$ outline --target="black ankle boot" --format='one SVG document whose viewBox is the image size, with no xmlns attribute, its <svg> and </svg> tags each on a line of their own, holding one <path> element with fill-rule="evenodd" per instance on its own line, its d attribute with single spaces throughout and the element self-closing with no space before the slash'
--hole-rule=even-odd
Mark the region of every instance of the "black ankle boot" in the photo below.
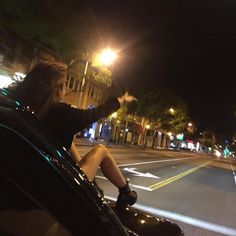
<svg viewBox="0 0 236 236">
<path fill-rule="evenodd" d="M 129 188 L 129 183 L 127 182 L 125 186 L 121 188 L 119 188 L 119 193 L 116 204 L 116 208 L 126 208 L 129 204 L 130 206 L 136 203 L 137 199 L 137 193 L 135 191 L 131 191 L 130 186 Z"/>
</svg>

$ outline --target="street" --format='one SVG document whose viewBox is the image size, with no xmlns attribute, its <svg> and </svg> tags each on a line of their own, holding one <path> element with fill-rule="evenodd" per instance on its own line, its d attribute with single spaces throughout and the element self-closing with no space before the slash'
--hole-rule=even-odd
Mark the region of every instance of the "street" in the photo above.
<svg viewBox="0 0 236 236">
<path fill-rule="evenodd" d="M 181 151 L 179 152 L 163 150 L 140 149 L 136 148 L 113 147 L 109 148 L 121 170 L 124 176 L 129 179 L 132 187 L 138 194 L 138 202 L 133 206 L 139 209 L 143 209 L 153 215 L 167 218 L 177 223 L 183 228 L 185 235 L 198 236 L 229 235 L 236 235 L 236 207 L 235 203 L 236 195 L 236 179 L 235 175 L 236 169 L 236 165 L 228 162 L 220 162 L 207 155 Z M 97 176 L 97 181 L 104 190 L 106 198 L 115 200 L 118 194 L 117 190 L 102 174 L 99 169 Z M 92 147 L 81 146 L 77 146 L 82 156 Z"/>
</svg>

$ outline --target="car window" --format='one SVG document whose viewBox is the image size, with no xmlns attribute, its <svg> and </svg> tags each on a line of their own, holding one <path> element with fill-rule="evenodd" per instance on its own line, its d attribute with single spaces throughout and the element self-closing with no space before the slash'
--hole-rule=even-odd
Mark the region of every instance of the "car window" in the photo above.
<svg viewBox="0 0 236 236">
<path fill-rule="evenodd" d="M 27 195 L 24 191 L 16 186 L 7 179 L 2 175 L 0 175 L 1 193 L 0 200 L 0 235 L 5 236 L 3 235 L 21 236 L 19 235 L 30 236 L 32 235 L 37 236 L 54 236 L 59 235 L 64 236 L 68 236 L 72 235 L 66 228 L 53 217 L 44 209 L 38 205 L 32 200 L 32 196 Z"/>
</svg>

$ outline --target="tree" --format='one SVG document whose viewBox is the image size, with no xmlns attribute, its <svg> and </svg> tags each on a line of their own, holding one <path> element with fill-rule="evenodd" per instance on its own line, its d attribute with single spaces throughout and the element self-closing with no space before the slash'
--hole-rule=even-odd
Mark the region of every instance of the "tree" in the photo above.
<svg viewBox="0 0 236 236">
<path fill-rule="evenodd" d="M 232 139 L 232 142 L 231 147 L 230 147 L 233 152 L 236 153 L 236 134 L 235 134 Z"/>
<path fill-rule="evenodd" d="M 207 147 L 214 147 L 215 143 L 215 133 L 213 131 L 209 130 L 204 130 L 206 131 L 203 131 L 201 136 L 199 140 L 201 144 Z"/>
<path fill-rule="evenodd" d="M 137 123 L 141 124 L 141 120 L 144 121 L 141 125 L 145 124 L 145 119 L 151 126 L 151 130 L 154 130 L 156 132 L 151 132 L 153 136 L 153 147 L 155 140 L 155 133 L 160 129 L 164 129 L 164 130 L 173 132 L 174 134 L 178 134 L 184 132 L 186 135 L 187 129 L 187 123 L 189 122 L 189 118 L 187 114 L 187 109 L 185 103 L 181 99 L 177 97 L 172 93 L 163 89 L 158 89 L 159 92 L 153 91 L 146 91 L 140 92 L 138 97 L 138 102 L 129 105 L 128 110 L 129 114 L 132 114 L 139 122 Z M 174 113 L 170 113 L 170 108 L 174 106 Z M 144 142 L 146 141 L 146 137 L 144 137 Z"/>
<path fill-rule="evenodd" d="M 161 127 L 164 129 L 169 130 L 177 134 L 186 131 L 187 125 L 189 118 L 187 114 L 187 109 L 185 103 L 178 98 L 172 93 L 167 92 L 162 89 L 159 89 L 159 92 L 147 91 L 142 92 L 138 98 L 138 102 L 130 105 L 129 108 L 129 113 L 134 114 L 138 116 L 144 117 L 150 120 L 150 122 L 157 123 L 161 123 Z M 174 113 L 170 113 L 169 110 L 172 107 L 174 107 Z"/>
<path fill-rule="evenodd" d="M 176 134 L 182 133 L 186 133 L 187 131 L 187 125 L 190 119 L 189 118 L 186 111 L 184 104 L 179 104 L 178 106 L 173 108 L 174 110 L 174 112 L 172 113 L 170 112 L 169 108 L 163 113 L 162 118 L 162 127 Z"/>
<path fill-rule="evenodd" d="M 165 106 L 164 103 L 165 103 L 163 99 L 161 94 L 156 92 L 148 91 L 143 91 L 136 97 L 138 98 L 138 102 L 130 104 L 128 107 L 128 112 L 131 114 L 135 114 L 136 116 L 145 117 L 145 118 L 151 120 L 149 121 L 154 121 L 159 120 L 163 111 Z"/>
<path fill-rule="evenodd" d="M 52 1 L 44 0 L 39 1 L 23 0 L 19 1 L 15 0 L 5 0 L 0 3 L 1 26 L 8 31 L 12 31 L 30 40 L 39 42 L 54 51 L 63 58 L 69 65 L 72 60 L 79 62 L 79 69 L 81 66 L 81 74 L 83 74 L 84 68 L 84 63 L 83 63 L 85 55 L 92 55 L 102 44 L 101 38 L 96 26 L 96 20 L 94 12 L 81 3 L 79 9 L 76 0 L 62 1 L 50 0 Z M 105 68 L 99 68 L 89 67 L 87 75 L 108 85 L 111 83 L 111 72 Z"/>
</svg>

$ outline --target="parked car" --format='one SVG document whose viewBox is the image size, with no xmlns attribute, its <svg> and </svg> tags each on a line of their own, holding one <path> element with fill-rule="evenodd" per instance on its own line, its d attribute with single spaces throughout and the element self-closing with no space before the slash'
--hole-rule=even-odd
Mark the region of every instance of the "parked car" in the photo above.
<svg viewBox="0 0 236 236">
<path fill-rule="evenodd" d="M 154 217 L 130 207 L 123 210 L 116 210 L 113 202 L 107 202 L 100 194 L 92 182 L 89 181 L 86 176 L 75 164 L 65 149 L 58 145 L 55 139 L 51 136 L 29 108 L 22 106 L 20 102 L 12 98 L 6 89 L 0 89 L 0 187 L 1 191 L 0 196 L 0 236 L 26 236 L 30 235 L 37 236 L 41 235 L 48 236 L 60 235 L 63 236 L 78 235 L 83 236 L 97 235 L 110 236 L 149 236 L 156 235 L 181 236 L 183 233 L 178 225 L 165 219 Z"/>
</svg>

